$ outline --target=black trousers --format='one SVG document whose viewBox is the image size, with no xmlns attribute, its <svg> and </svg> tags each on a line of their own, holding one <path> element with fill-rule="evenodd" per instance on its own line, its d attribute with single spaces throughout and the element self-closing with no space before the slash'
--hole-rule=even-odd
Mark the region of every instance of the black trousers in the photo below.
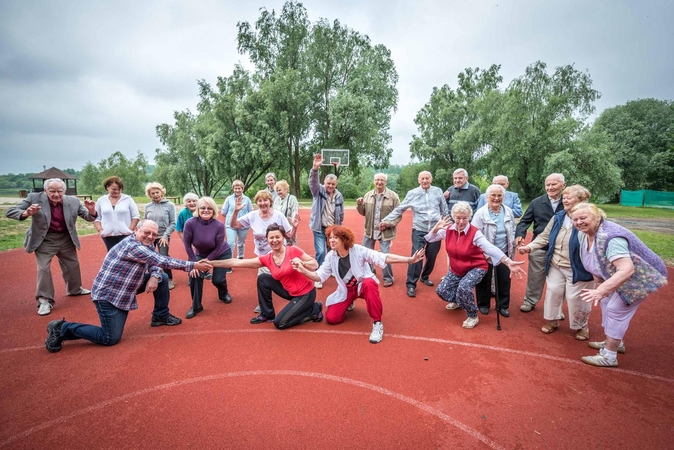
<svg viewBox="0 0 674 450">
<path fill-rule="evenodd" d="M 316 315 L 320 312 L 319 305 L 315 303 L 317 289 L 313 288 L 307 293 L 298 297 L 294 297 L 282 286 L 281 282 L 275 279 L 269 274 L 263 273 L 258 276 L 257 280 L 258 300 L 262 316 L 274 320 L 274 325 L 279 329 L 284 329 L 310 320 L 312 315 Z M 289 303 L 276 316 L 275 313 L 272 298 L 272 292 L 284 299 L 289 300 Z"/>
<path fill-rule="evenodd" d="M 227 281 L 226 277 L 227 269 L 223 268 L 213 268 L 212 284 L 218 289 L 218 298 L 223 302 L 228 292 Z M 204 273 L 201 273 L 197 278 L 190 277 L 190 288 L 192 299 L 192 307 L 195 309 L 201 307 L 203 294 Z M 221 260 L 230 259 L 232 256 L 232 252 L 230 248 L 216 259 Z M 197 260 L 203 259 L 205 256 L 197 255 L 196 254 Z"/>
<path fill-rule="evenodd" d="M 496 275 L 496 283 L 498 294 L 498 298 L 496 304 L 498 309 L 508 309 L 510 302 L 510 289 L 511 285 L 510 272 L 509 268 L 504 264 L 500 264 L 495 267 Z M 494 270 L 494 266 L 490 263 L 487 272 L 481 281 L 475 287 L 478 308 L 490 308 L 491 300 L 493 296 L 491 289 L 492 274 Z"/>
<path fill-rule="evenodd" d="M 417 251 L 426 246 L 425 260 L 420 261 L 414 264 L 410 264 L 408 267 L 406 284 L 407 288 L 415 288 L 420 277 L 424 279 L 428 279 L 433 271 L 437 256 L 441 247 L 442 241 L 430 243 L 426 241 L 424 236 L 428 233 L 413 229 L 411 238 L 412 244 L 411 256 Z"/>
</svg>

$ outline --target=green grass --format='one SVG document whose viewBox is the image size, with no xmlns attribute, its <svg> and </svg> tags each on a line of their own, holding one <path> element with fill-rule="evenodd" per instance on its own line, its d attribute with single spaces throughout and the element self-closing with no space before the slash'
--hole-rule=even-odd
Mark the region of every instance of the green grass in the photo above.
<svg viewBox="0 0 674 450">
<path fill-rule="evenodd" d="M 667 265 L 674 266 L 674 235 L 642 230 L 632 230 L 646 245 L 663 259 Z"/>
</svg>

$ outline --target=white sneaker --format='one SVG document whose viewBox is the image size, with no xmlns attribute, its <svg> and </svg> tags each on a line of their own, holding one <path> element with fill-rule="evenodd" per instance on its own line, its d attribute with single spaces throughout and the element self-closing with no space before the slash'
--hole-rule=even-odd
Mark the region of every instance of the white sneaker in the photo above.
<svg viewBox="0 0 674 450">
<path fill-rule="evenodd" d="M 351 310 L 355 309 L 355 301 L 351 303 L 347 309 L 347 311 L 353 311 Z"/>
<path fill-rule="evenodd" d="M 42 316 L 51 314 L 50 313 L 52 308 L 52 306 L 48 300 L 40 298 L 39 300 L 40 304 L 38 308 L 38 314 Z"/>
<path fill-rule="evenodd" d="M 611 359 L 604 355 L 601 352 L 596 355 L 592 356 L 586 356 L 581 358 L 581 361 L 589 365 L 600 367 L 617 367 L 618 365 L 617 359 Z"/>
<path fill-rule="evenodd" d="M 475 317 L 469 317 L 463 322 L 462 327 L 467 329 L 471 329 L 475 327 L 478 324 L 479 320 L 477 316 Z"/>
<path fill-rule="evenodd" d="M 168 286 L 169 290 L 173 290 L 175 288 L 175 284 L 173 280 L 174 279 L 169 279 L 168 284 Z"/>
<path fill-rule="evenodd" d="M 380 322 L 374 322 L 373 327 L 369 340 L 372 343 L 378 343 L 382 340 L 384 331 L 383 328 L 383 324 Z"/>
<path fill-rule="evenodd" d="M 457 303 L 453 302 L 449 302 L 446 306 L 446 309 L 449 310 L 454 310 L 460 308 L 460 307 Z"/>
<path fill-rule="evenodd" d="M 254 313 L 256 313 L 260 314 L 261 312 L 260 306 L 259 305 L 254 308 Z"/>
<path fill-rule="evenodd" d="M 588 346 L 591 348 L 599 350 L 605 348 L 605 341 L 600 341 L 602 342 L 588 342 Z M 617 350 L 617 353 L 625 354 L 626 350 L 624 343 L 624 342 L 621 341 Z"/>
<path fill-rule="evenodd" d="M 323 286 L 321 282 L 319 281 L 318 281 L 314 283 L 315 288 L 318 289 L 322 289 Z"/>
</svg>

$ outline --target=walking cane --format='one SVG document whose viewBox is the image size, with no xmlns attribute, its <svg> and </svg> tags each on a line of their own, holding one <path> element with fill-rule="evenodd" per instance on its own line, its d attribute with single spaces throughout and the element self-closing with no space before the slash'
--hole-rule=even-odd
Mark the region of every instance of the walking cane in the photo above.
<svg viewBox="0 0 674 450">
<path fill-rule="evenodd" d="M 497 320 L 497 330 L 501 331 L 500 316 L 499 305 L 498 288 L 498 284 L 496 276 L 496 271 L 495 266 L 492 266 L 492 282 L 494 287 L 495 305 L 496 314 Z"/>
</svg>

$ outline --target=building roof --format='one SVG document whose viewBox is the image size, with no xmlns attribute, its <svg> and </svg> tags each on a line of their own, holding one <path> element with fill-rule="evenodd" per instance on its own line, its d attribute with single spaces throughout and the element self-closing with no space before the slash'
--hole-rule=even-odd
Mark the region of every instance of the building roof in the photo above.
<svg viewBox="0 0 674 450">
<path fill-rule="evenodd" d="M 46 170 L 38 174 L 33 175 L 28 179 L 48 179 L 57 178 L 65 180 L 70 179 L 78 180 L 78 178 L 63 171 L 54 167 Z"/>
</svg>

